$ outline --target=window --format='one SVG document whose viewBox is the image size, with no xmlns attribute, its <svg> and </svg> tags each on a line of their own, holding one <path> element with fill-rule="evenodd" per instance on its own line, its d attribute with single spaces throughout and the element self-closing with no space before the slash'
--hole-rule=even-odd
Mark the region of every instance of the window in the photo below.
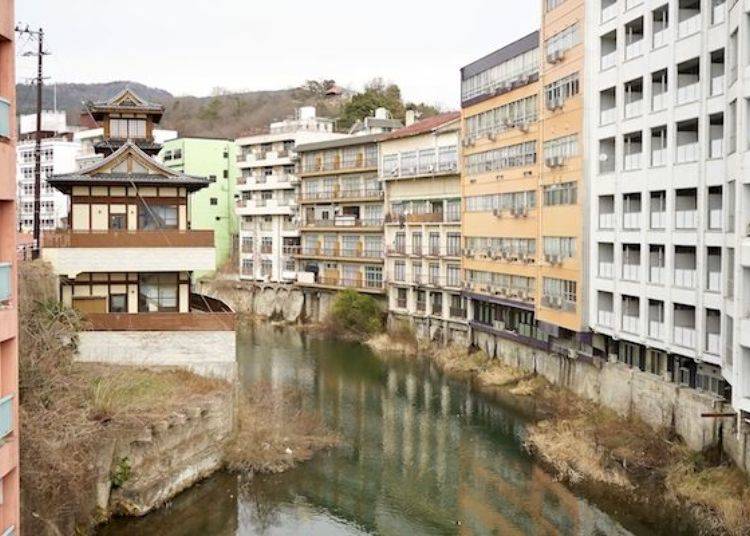
<svg viewBox="0 0 750 536">
<path fill-rule="evenodd" d="M 178 226 L 178 209 L 177 205 L 165 205 L 149 204 L 142 201 L 139 207 L 138 220 L 138 228 L 142 230 L 171 229 L 176 229 Z"/>
<path fill-rule="evenodd" d="M 544 277 L 543 280 L 543 296 L 545 305 L 552 308 L 560 308 L 569 311 L 575 311 L 577 299 L 576 295 L 577 285 L 575 281 Z"/>
<path fill-rule="evenodd" d="M 549 56 L 553 54 L 566 51 L 579 43 L 579 35 L 578 24 L 573 24 L 549 38 L 546 42 L 546 54 Z"/>
<path fill-rule="evenodd" d="M 469 155 L 466 159 L 466 171 L 468 175 L 476 175 L 482 173 L 502 170 L 504 169 L 523 166 L 530 166 L 536 163 L 536 141 L 529 141 L 523 143 L 502 147 L 497 149 Z"/>
<path fill-rule="evenodd" d="M 213 206 L 217 206 L 218 204 L 218 199 L 214 197 L 210 198 L 210 205 Z"/>
<path fill-rule="evenodd" d="M 166 150 L 163 156 L 163 160 L 165 161 L 169 161 L 172 160 L 172 151 L 170 150 Z"/>
<path fill-rule="evenodd" d="M 125 230 L 127 227 L 127 218 L 126 214 L 109 214 L 109 230 Z"/>
<path fill-rule="evenodd" d="M 146 121 L 141 119 L 110 119 L 110 129 L 109 136 L 114 139 L 142 139 L 146 137 Z M 177 158 L 177 149 L 173 158 Z"/>
<path fill-rule="evenodd" d="M 565 0 L 546 0 L 545 4 L 546 6 L 546 10 L 547 12 L 551 11 L 564 3 Z"/>
<path fill-rule="evenodd" d="M 537 96 L 533 95 L 468 117 L 465 124 L 467 136 L 471 138 L 476 138 L 486 135 L 502 133 L 521 124 L 527 124 L 536 122 L 538 117 Z"/>
<path fill-rule="evenodd" d="M 565 205 L 577 204 L 577 182 L 566 182 L 544 186 L 544 203 L 546 206 Z"/>
<path fill-rule="evenodd" d="M 217 176 L 215 175 L 208 175 L 208 177 L 207 178 L 210 183 L 215 183 L 217 179 Z"/>
<path fill-rule="evenodd" d="M 460 266 L 456 265 L 447 265 L 447 286 L 456 287 L 460 285 Z"/>
<path fill-rule="evenodd" d="M 176 273 L 161 273 L 157 274 L 139 274 L 139 312 L 178 312 L 178 282 Z"/>
<path fill-rule="evenodd" d="M 498 89 L 510 89 L 511 83 L 517 80 L 527 83 L 532 75 L 537 74 L 539 69 L 539 49 L 535 48 L 512 58 L 500 64 L 467 77 L 461 81 L 461 99 L 465 101 L 486 94 L 491 93 Z"/>
<path fill-rule="evenodd" d="M 562 259 L 567 258 L 574 258 L 576 249 L 575 241 L 576 241 L 574 237 L 543 237 L 543 247 L 545 256 L 556 256 Z"/>
<path fill-rule="evenodd" d="M 5 138 L 11 138 L 10 125 L 10 104 L 7 100 L 0 98 L 0 137 Z"/>
<path fill-rule="evenodd" d="M 536 191 L 522 191 L 499 194 L 492 194 L 466 197 L 466 208 L 467 212 L 484 212 L 498 210 L 500 211 L 505 210 L 519 209 L 526 210 L 536 207 Z"/>
<path fill-rule="evenodd" d="M 402 261 L 395 261 L 394 264 L 394 280 L 400 282 L 405 281 L 405 263 Z"/>
<path fill-rule="evenodd" d="M 271 237 L 262 237 L 261 242 L 261 253 L 268 254 L 272 253 L 273 243 L 273 238 Z"/>
<path fill-rule="evenodd" d="M 452 256 L 456 256 L 460 255 L 460 241 L 461 237 L 460 233 L 447 233 L 447 255 Z"/>
<path fill-rule="evenodd" d="M 367 288 L 381 288 L 383 283 L 382 278 L 382 267 L 376 266 L 365 266 L 365 284 Z"/>
<path fill-rule="evenodd" d="M 554 157 L 566 158 L 578 155 L 578 135 L 569 135 L 544 142 L 544 157 L 547 159 Z"/>
<path fill-rule="evenodd" d="M 576 72 L 552 83 L 545 86 L 545 97 L 547 108 L 552 109 L 563 106 L 564 102 L 573 96 L 578 94 L 580 90 L 579 78 L 579 74 Z"/>
<path fill-rule="evenodd" d="M 228 170 L 224 169 L 222 173 L 223 173 L 223 178 L 228 178 Z"/>
<path fill-rule="evenodd" d="M 109 313 L 127 313 L 127 294 L 110 294 L 109 299 Z"/>
</svg>

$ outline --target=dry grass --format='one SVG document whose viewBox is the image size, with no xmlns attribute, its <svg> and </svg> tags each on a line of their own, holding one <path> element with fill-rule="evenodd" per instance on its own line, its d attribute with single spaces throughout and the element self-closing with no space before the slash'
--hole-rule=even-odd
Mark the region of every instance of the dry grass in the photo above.
<svg viewBox="0 0 750 536">
<path fill-rule="evenodd" d="M 679 461 L 669 468 L 665 483 L 668 490 L 678 499 L 692 505 L 711 530 L 717 532 L 724 531 L 733 536 L 744 536 L 750 534 L 750 487 L 747 476 L 738 469 L 727 465 L 707 466 L 704 458 L 682 448 L 676 449 L 675 456 Z"/>
<path fill-rule="evenodd" d="M 25 534 L 41 534 L 71 533 L 77 526 L 88 526 L 91 521 L 91 495 L 94 489 L 92 462 L 101 445 L 111 438 L 152 421 L 163 419 L 193 400 L 204 399 L 217 391 L 226 391 L 227 383 L 201 378 L 184 371 L 153 371 L 122 367 L 109 367 L 73 363 L 77 330 L 83 326 L 76 312 L 55 303 L 54 278 L 48 265 L 36 261 L 23 263 L 20 268 L 20 390 L 22 518 Z"/>
<path fill-rule="evenodd" d="M 509 392 L 514 395 L 519 396 L 528 397 L 537 395 L 544 389 L 549 387 L 549 383 L 540 376 L 532 376 L 521 380 L 514 386 L 510 388 Z"/>
<path fill-rule="evenodd" d="M 275 391 L 268 383 L 258 383 L 241 396 L 238 407 L 236 432 L 225 449 L 225 460 L 229 470 L 268 473 L 281 472 L 309 459 L 318 451 L 336 446 L 341 443 L 340 437 L 329 430 L 318 416 L 301 410 L 301 394 L 290 387 Z"/>
</svg>

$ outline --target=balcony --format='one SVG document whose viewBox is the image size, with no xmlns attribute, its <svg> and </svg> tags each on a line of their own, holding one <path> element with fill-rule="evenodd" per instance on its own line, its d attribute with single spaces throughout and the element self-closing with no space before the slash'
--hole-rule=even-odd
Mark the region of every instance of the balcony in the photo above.
<svg viewBox="0 0 750 536">
<path fill-rule="evenodd" d="M 90 313 L 85 316 L 87 329 L 91 331 L 235 331 L 235 314 L 230 312 L 200 312 L 181 313 L 173 312 L 157 312 L 133 314 L 123 313 Z"/>
<path fill-rule="evenodd" d="M 622 320 L 622 329 L 627 332 L 637 334 L 639 330 L 639 317 L 627 315 L 623 315 Z"/>
<path fill-rule="evenodd" d="M 674 286 L 689 289 L 694 289 L 696 281 L 696 273 L 695 269 L 674 268 Z"/>
<path fill-rule="evenodd" d="M 642 115 L 642 105 L 643 101 L 642 98 L 640 98 L 625 103 L 624 113 L 626 119 L 636 117 Z"/>
<path fill-rule="evenodd" d="M 665 325 L 662 321 L 650 320 L 648 328 L 648 336 L 655 339 L 663 339 L 665 331 Z"/>
<path fill-rule="evenodd" d="M 697 210 L 681 210 L 675 212 L 675 229 L 695 229 L 697 224 Z"/>
<path fill-rule="evenodd" d="M 467 314 L 467 310 L 465 308 L 457 307 L 450 307 L 449 309 L 449 313 L 450 317 L 455 318 L 465 319 Z"/>
<path fill-rule="evenodd" d="M 641 168 L 641 157 L 642 153 L 636 152 L 637 153 L 625 154 L 624 157 L 624 170 L 629 171 L 636 170 Z"/>
<path fill-rule="evenodd" d="M 642 55 L 642 49 L 643 39 L 641 35 L 641 39 L 636 40 L 633 42 L 626 45 L 625 50 L 625 55 L 626 61 Z"/>
<path fill-rule="evenodd" d="M 598 277 L 603 278 L 612 279 L 614 275 L 614 264 L 611 262 L 599 262 L 598 267 Z"/>
<path fill-rule="evenodd" d="M 360 247 L 354 248 L 341 248 L 337 245 L 332 247 L 307 247 L 301 248 L 301 254 L 298 247 L 295 253 L 303 257 L 347 258 L 356 260 L 361 259 L 369 262 L 378 261 L 382 261 L 383 257 L 383 253 L 382 249 L 364 249 Z"/>
<path fill-rule="evenodd" d="M 611 212 L 607 213 L 601 213 L 599 216 L 599 229 L 614 229 L 615 225 L 615 214 Z"/>
<path fill-rule="evenodd" d="M 600 326 L 613 327 L 614 323 L 614 315 L 613 311 L 599 310 L 597 316 L 597 321 Z"/>
<path fill-rule="evenodd" d="M 692 143 L 687 143 L 680 145 L 678 145 L 676 159 L 677 163 L 687 163 L 694 162 L 698 160 L 698 154 L 699 146 L 697 141 Z"/>
<path fill-rule="evenodd" d="M 14 396 L 10 394 L 0 399 L 0 440 L 8 436 L 13 430 L 13 402 Z"/>
<path fill-rule="evenodd" d="M 696 333 L 694 328 L 678 326 L 674 326 L 673 339 L 674 344 L 684 347 L 689 348 L 695 348 L 695 339 Z"/>
<path fill-rule="evenodd" d="M 606 70 L 615 66 L 616 62 L 617 50 L 610 52 L 601 56 L 601 70 Z"/>
<path fill-rule="evenodd" d="M 192 231 L 186 230 L 165 229 L 150 231 L 60 231 L 44 233 L 42 255 L 44 259 L 52 264 L 56 273 L 74 277 L 79 273 L 95 270 L 99 272 L 134 272 L 147 271 L 154 272 L 211 271 L 215 269 L 216 259 L 214 245 L 214 232 L 209 230 Z"/>
<path fill-rule="evenodd" d="M 116 231 L 45 231 L 42 238 L 43 248 L 155 248 L 214 247 L 214 232 L 210 230 L 187 230 L 162 229 L 158 230 Z"/>
<path fill-rule="evenodd" d="M 316 173 L 329 171 L 350 170 L 377 168 L 378 163 L 377 155 L 369 155 L 366 157 L 360 153 L 354 158 L 346 159 L 342 160 L 338 157 L 332 160 L 324 161 L 320 158 L 314 162 L 309 162 L 303 163 L 302 173 Z"/>
<path fill-rule="evenodd" d="M 601 22 L 603 23 L 613 19 L 617 16 L 618 6 L 616 1 L 614 1 L 607 6 L 603 6 L 601 10 Z"/>
<path fill-rule="evenodd" d="M 0 308 L 8 305 L 11 299 L 13 290 L 12 283 L 12 264 L 5 262 L 0 264 Z"/>
<path fill-rule="evenodd" d="M 383 190 L 379 189 L 363 188 L 355 189 L 336 189 L 328 191 L 314 192 L 302 192 L 300 195 L 300 202 L 306 203 L 337 200 L 348 200 L 359 199 L 365 201 L 377 201 L 383 199 Z"/>
<path fill-rule="evenodd" d="M 720 343 L 721 338 L 719 333 L 708 332 L 706 335 L 706 346 L 705 351 L 710 354 L 719 355 Z"/>
<path fill-rule="evenodd" d="M 662 29 L 654 31 L 653 36 L 653 49 L 661 48 L 661 47 L 667 44 L 668 38 L 668 28 L 662 28 Z"/>
<path fill-rule="evenodd" d="M 623 264 L 622 269 L 622 279 L 626 281 L 639 281 L 640 277 L 640 264 Z"/>
<path fill-rule="evenodd" d="M 370 228 L 377 229 L 383 226 L 383 218 L 359 218 L 352 216 L 340 216 L 333 219 L 324 219 L 308 220 L 304 222 L 303 229 L 310 229 L 333 228 L 345 231 L 351 228 Z"/>
<path fill-rule="evenodd" d="M 678 34 L 680 38 L 682 38 L 696 33 L 700 31 L 701 23 L 701 17 L 699 13 L 688 18 L 681 20 L 678 25 Z"/>
<path fill-rule="evenodd" d="M 616 120 L 617 115 L 617 111 L 616 106 L 608 109 L 602 109 L 600 115 L 600 125 L 606 125 L 614 123 Z"/>
<path fill-rule="evenodd" d="M 689 102 L 693 102 L 699 100 L 700 96 L 700 84 L 701 83 L 697 82 L 677 88 L 677 104 L 684 104 Z"/>
</svg>

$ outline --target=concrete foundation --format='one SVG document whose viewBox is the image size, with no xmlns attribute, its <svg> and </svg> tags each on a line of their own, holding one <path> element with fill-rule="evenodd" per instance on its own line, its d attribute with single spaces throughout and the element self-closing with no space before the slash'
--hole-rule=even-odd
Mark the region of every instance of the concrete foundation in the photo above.
<svg viewBox="0 0 750 536">
<path fill-rule="evenodd" d="M 183 368 L 200 375 L 233 381 L 237 375 L 236 350 L 236 333 L 232 331 L 96 331 L 84 331 L 79 334 L 79 346 L 77 360 L 84 362 L 94 362 L 123 365 L 146 366 L 166 366 Z"/>
</svg>

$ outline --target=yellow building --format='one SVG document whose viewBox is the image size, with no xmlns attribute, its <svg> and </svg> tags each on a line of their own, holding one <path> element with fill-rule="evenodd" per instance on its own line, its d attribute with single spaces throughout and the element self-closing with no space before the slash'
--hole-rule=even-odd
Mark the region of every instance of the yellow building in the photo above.
<svg viewBox="0 0 750 536">
<path fill-rule="evenodd" d="M 581 341 L 577 335 L 584 329 L 583 230 L 584 220 L 580 189 L 583 183 L 581 131 L 583 119 L 579 73 L 582 69 L 583 1 L 544 2 L 543 28 L 516 41 L 462 68 L 462 184 L 464 246 L 462 260 L 472 331 L 548 350 L 575 351 Z"/>
</svg>

